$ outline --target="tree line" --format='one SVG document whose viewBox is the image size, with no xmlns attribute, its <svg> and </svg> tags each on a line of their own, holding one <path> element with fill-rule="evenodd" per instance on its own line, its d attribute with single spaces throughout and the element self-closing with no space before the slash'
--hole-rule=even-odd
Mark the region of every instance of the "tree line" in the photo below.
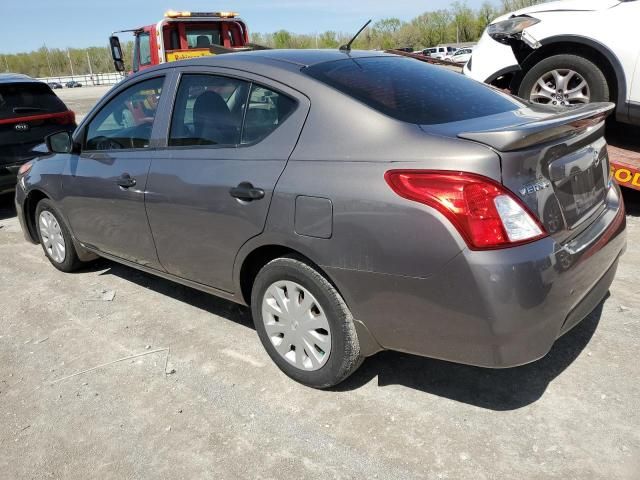
<svg viewBox="0 0 640 480">
<path fill-rule="evenodd" d="M 476 42 L 488 24 L 499 15 L 545 1 L 546 0 L 501 0 L 498 5 L 486 1 L 477 9 L 472 9 L 463 1 L 455 1 L 450 8 L 426 12 L 408 21 L 402 21 L 397 18 L 387 18 L 379 20 L 365 30 L 353 44 L 354 49 L 383 49 L 411 47 L 416 50 L 444 43 Z M 43 47 L 32 52 L 13 54 L 0 54 L 0 71 L 23 73 L 34 77 L 65 76 L 73 74 L 105 73 L 115 71 L 106 39 L 105 46 L 99 47 L 61 49 Z M 314 34 L 300 34 L 282 30 L 272 33 L 252 33 L 251 42 L 273 48 L 337 48 L 348 41 L 359 26 L 354 26 L 354 32 L 349 33 L 330 31 Z M 130 71 L 133 48 L 133 42 L 123 42 L 123 51 L 127 63 L 126 68 Z"/>
<path fill-rule="evenodd" d="M 378 21 L 364 31 L 353 44 L 354 49 L 378 50 L 409 47 L 418 50 L 444 43 L 476 42 L 488 24 L 500 15 L 545 1 L 547 0 L 501 0 L 497 6 L 487 0 L 477 9 L 472 9 L 463 1 L 454 1 L 450 8 L 426 12 L 409 21 L 402 21 L 397 18 L 386 18 Z M 255 33 L 251 35 L 251 42 L 273 48 L 337 48 L 349 41 L 353 33 L 329 31 L 317 34 L 296 34 L 284 29 L 273 33 Z M 354 33 L 359 26 L 354 25 Z"/>
<path fill-rule="evenodd" d="M 7 54 L 0 54 L 0 72 L 22 73 L 35 77 L 54 77 L 76 75 L 82 75 L 92 73 L 106 73 L 115 71 L 112 58 L 108 46 L 98 47 L 59 49 L 43 47 L 29 53 Z M 129 62 L 132 57 L 133 42 L 126 42 L 122 47 Z M 129 71 L 132 66 L 128 65 Z"/>
</svg>

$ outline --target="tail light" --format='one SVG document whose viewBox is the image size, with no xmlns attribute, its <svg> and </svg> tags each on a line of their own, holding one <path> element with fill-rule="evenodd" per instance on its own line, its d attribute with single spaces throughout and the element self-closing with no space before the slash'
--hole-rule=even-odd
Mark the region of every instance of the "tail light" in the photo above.
<svg viewBox="0 0 640 480">
<path fill-rule="evenodd" d="M 50 121 L 62 125 L 70 125 L 75 123 L 75 112 L 68 110 L 63 112 L 51 113 L 23 116 L 8 118 L 0 118 L 0 125 L 5 124 L 11 124 L 29 122 L 37 122 Z"/>
<path fill-rule="evenodd" d="M 53 118 L 58 124 L 63 125 L 69 125 L 75 123 L 75 114 L 73 111 L 69 110 L 57 116 Z"/>
<path fill-rule="evenodd" d="M 392 170 L 385 173 L 385 179 L 394 192 L 404 198 L 424 204 L 436 209 L 449 219 L 457 229 L 471 249 L 491 249 L 508 247 L 530 242 L 546 236 L 544 229 L 540 223 L 514 195 L 497 182 L 482 176 L 463 172 L 412 170 Z"/>
<path fill-rule="evenodd" d="M 31 169 L 33 165 L 33 161 L 29 161 L 20 166 L 20 167 L 18 171 L 18 176 L 22 176 L 29 172 Z"/>
</svg>

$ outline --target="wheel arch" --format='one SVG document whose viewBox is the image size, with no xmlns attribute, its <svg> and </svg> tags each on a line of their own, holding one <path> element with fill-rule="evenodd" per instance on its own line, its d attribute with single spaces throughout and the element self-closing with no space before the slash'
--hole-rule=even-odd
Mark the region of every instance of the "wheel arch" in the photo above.
<svg viewBox="0 0 640 480">
<path fill-rule="evenodd" d="M 291 255 L 299 257 L 311 266 L 316 269 L 335 287 L 334 283 L 324 270 L 306 254 L 293 247 L 274 243 L 267 243 L 247 250 L 239 261 L 236 262 L 240 264 L 237 270 L 237 275 L 236 282 L 241 299 L 248 305 L 250 305 L 252 289 L 254 281 L 259 271 L 268 263 L 273 260 L 284 256 Z"/>
<path fill-rule="evenodd" d="M 349 308 L 348 300 L 325 270 L 307 254 L 302 251 L 306 249 L 295 246 L 286 246 L 281 243 L 268 243 L 253 246 L 249 249 L 246 243 L 236 260 L 236 267 L 234 267 L 234 278 L 238 294 L 238 300 L 250 306 L 252 289 L 255 278 L 262 267 L 274 259 L 289 255 L 297 257 L 304 261 L 319 272 L 338 291 Z M 354 318 L 354 323 L 360 345 L 361 353 L 365 356 L 370 356 L 382 350 L 384 350 L 363 321 Z"/>
<path fill-rule="evenodd" d="M 515 77 L 511 86 L 513 91 L 517 91 L 523 78 L 530 69 L 541 60 L 552 55 L 563 54 L 573 54 L 583 56 L 602 68 L 608 83 L 610 91 L 613 92 L 612 98 L 616 99 L 617 109 L 618 114 L 626 115 L 625 107 L 626 103 L 627 87 L 623 68 L 617 56 L 606 46 L 590 38 L 574 35 L 560 35 L 547 38 L 541 41 L 542 46 L 532 51 L 521 63 L 521 73 Z"/>
<path fill-rule="evenodd" d="M 38 203 L 43 199 L 50 199 L 52 198 L 43 191 L 39 189 L 32 189 L 26 196 L 23 209 L 25 218 L 25 223 L 27 227 L 27 232 L 33 243 L 39 244 L 39 237 L 36 230 L 35 214 Z"/>
</svg>

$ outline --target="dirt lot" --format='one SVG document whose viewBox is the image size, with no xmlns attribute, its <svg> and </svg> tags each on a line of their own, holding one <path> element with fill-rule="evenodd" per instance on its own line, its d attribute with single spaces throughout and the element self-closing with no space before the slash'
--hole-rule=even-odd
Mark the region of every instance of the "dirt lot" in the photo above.
<svg viewBox="0 0 640 480">
<path fill-rule="evenodd" d="M 77 274 L 61 274 L 48 263 L 39 247 L 24 242 L 9 196 L 0 199 L 0 479 L 242 478 L 316 478 L 631 479 L 640 478 L 640 366 L 637 356 L 640 333 L 640 197 L 628 194 L 628 249 L 606 302 L 573 331 L 558 341 L 549 355 L 534 364 L 498 372 L 389 352 L 369 359 L 347 383 L 332 391 L 320 392 L 296 385 L 277 370 L 261 347 L 247 310 L 222 300 L 104 260 Z M 144 355 L 114 363 L 110 362 L 138 354 Z"/>
<path fill-rule="evenodd" d="M 68 107 L 76 113 L 76 120 L 79 123 L 100 98 L 112 88 L 112 86 L 99 86 L 97 87 L 87 87 L 68 89 L 67 88 L 55 90 L 54 91 L 59 98 L 63 100 Z"/>
</svg>

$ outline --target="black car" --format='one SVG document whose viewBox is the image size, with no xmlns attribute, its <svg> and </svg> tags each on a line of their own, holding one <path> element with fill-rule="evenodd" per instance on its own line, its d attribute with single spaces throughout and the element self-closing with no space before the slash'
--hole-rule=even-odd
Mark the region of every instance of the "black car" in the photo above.
<svg viewBox="0 0 640 480">
<path fill-rule="evenodd" d="M 13 74 L 0 74 L 0 194 L 15 189 L 17 173 L 21 165 L 37 155 L 31 149 L 44 142 L 44 137 L 52 133 L 65 130 L 71 132 L 76 128 L 75 114 L 57 97 L 46 83 L 34 79 L 25 75 Z"/>
<path fill-rule="evenodd" d="M 72 80 L 73 81 L 70 81 L 65 84 L 67 88 L 77 88 L 82 87 L 82 84 L 80 82 Z"/>
<path fill-rule="evenodd" d="M 49 82 L 48 85 L 53 89 L 62 89 L 63 87 L 63 85 L 61 83 L 57 82 Z"/>
</svg>

